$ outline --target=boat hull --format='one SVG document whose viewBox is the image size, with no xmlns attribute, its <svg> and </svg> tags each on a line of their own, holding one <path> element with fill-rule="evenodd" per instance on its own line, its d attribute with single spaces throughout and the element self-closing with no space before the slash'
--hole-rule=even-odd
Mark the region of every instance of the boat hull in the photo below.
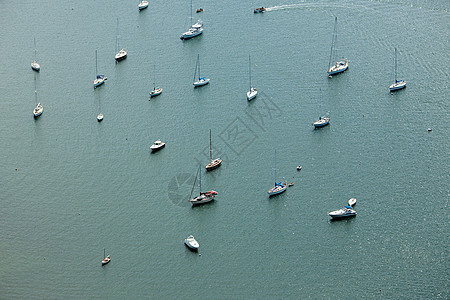
<svg viewBox="0 0 450 300">
<path fill-rule="evenodd" d="M 341 73 L 347 70 L 348 68 L 348 62 L 338 62 L 336 65 L 330 68 L 329 67 L 328 74 L 330 76 Z"/>
<path fill-rule="evenodd" d="M 149 93 L 150 97 L 150 98 L 155 97 L 161 94 L 162 93 L 162 89 L 160 88 L 158 88 L 154 90 Z"/>
<path fill-rule="evenodd" d="M 103 120 L 103 115 L 101 114 L 100 113 L 97 117 L 97 121 L 100 122 Z"/>
<path fill-rule="evenodd" d="M 116 62 L 122 61 L 123 60 L 127 58 L 127 52 L 123 53 L 120 53 L 119 51 L 119 53 L 115 55 L 115 58 Z"/>
<path fill-rule="evenodd" d="M 207 196 L 203 194 L 190 200 L 189 201 L 191 202 L 192 206 L 196 206 L 212 202 L 214 199 L 214 197 L 212 196 Z"/>
<path fill-rule="evenodd" d="M 252 90 L 247 92 L 247 100 L 250 101 L 254 99 L 257 95 L 258 93 L 257 89 L 252 89 Z"/>
<path fill-rule="evenodd" d="M 184 242 L 185 246 L 190 250 L 196 252 L 197 252 L 199 248 L 199 244 L 194 240 L 195 241 L 190 241 L 189 239 L 185 239 Z"/>
<path fill-rule="evenodd" d="M 206 166 L 206 171 L 211 171 L 221 166 L 222 161 L 221 159 L 217 159 L 211 162 L 207 165 Z"/>
<path fill-rule="evenodd" d="M 37 62 L 33 62 L 32 64 L 31 62 L 31 68 L 35 71 L 39 72 L 40 70 L 40 66 Z"/>
<path fill-rule="evenodd" d="M 352 214 L 338 215 L 331 215 L 329 216 L 333 219 L 342 219 L 354 217 L 356 216 L 356 213 Z"/>
<path fill-rule="evenodd" d="M 182 34 L 180 37 L 181 40 L 185 40 L 190 39 L 197 36 L 201 35 L 203 32 L 203 28 L 196 30 L 190 30 Z"/>
<path fill-rule="evenodd" d="M 390 86 L 389 89 L 390 91 L 394 91 L 402 89 L 406 87 L 406 83 L 405 81 L 402 81 L 395 83 Z"/>
<path fill-rule="evenodd" d="M 162 145 L 157 147 L 153 147 L 153 145 L 149 148 L 153 151 L 151 152 L 156 152 L 164 148 L 165 146 L 165 144 Z"/>
<path fill-rule="evenodd" d="M 142 1 L 138 6 L 139 10 L 142 10 L 147 8 L 149 4 L 148 1 Z"/>
<path fill-rule="evenodd" d="M 208 84 L 210 80 L 209 78 L 208 78 L 204 80 L 200 80 L 198 81 L 193 83 L 194 87 L 198 87 L 203 86 Z"/>
<path fill-rule="evenodd" d="M 284 187 L 280 189 L 278 189 L 272 188 L 272 189 L 268 191 L 269 197 L 271 197 L 282 193 L 286 191 L 286 189 L 287 185 L 284 185 Z"/>
</svg>

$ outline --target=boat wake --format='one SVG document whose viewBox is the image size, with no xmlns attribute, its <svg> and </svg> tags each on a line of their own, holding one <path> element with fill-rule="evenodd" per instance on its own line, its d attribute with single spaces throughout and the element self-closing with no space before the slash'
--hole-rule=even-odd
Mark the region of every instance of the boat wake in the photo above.
<svg viewBox="0 0 450 300">
<path fill-rule="evenodd" d="M 338 6 L 342 6 L 340 5 L 336 5 L 325 3 L 299 3 L 301 4 L 296 4 L 282 5 L 266 8 L 266 11 L 275 11 L 291 9 L 298 9 L 323 7 Z"/>
</svg>

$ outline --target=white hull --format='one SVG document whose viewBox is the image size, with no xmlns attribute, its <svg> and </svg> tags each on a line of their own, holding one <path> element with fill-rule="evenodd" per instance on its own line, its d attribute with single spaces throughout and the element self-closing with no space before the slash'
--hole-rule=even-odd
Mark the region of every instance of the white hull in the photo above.
<svg viewBox="0 0 450 300">
<path fill-rule="evenodd" d="M 214 200 L 214 196 L 207 196 L 203 194 L 201 195 L 190 200 L 189 200 L 193 206 L 204 204 L 208 203 Z"/>
<path fill-rule="evenodd" d="M 32 62 L 31 64 L 31 68 L 36 71 L 40 71 L 40 65 L 36 62 Z"/>
<path fill-rule="evenodd" d="M 406 82 L 402 80 L 400 81 L 399 81 L 391 85 L 390 84 L 389 90 L 392 91 L 398 90 L 402 89 L 406 87 Z"/>
<path fill-rule="evenodd" d="M 103 114 L 99 114 L 97 117 L 98 122 L 101 122 L 103 119 Z"/>
<path fill-rule="evenodd" d="M 344 218 L 353 217 L 357 215 L 356 211 L 353 210 L 349 208 L 345 208 L 330 212 L 329 215 L 331 217 L 334 219 L 340 219 Z"/>
<path fill-rule="evenodd" d="M 116 63 L 117 62 L 118 62 L 126 58 L 127 56 L 127 51 L 125 49 L 121 49 L 115 56 Z"/>
<path fill-rule="evenodd" d="M 154 152 L 158 151 L 164 148 L 165 147 L 165 143 L 162 142 L 158 140 L 159 141 L 155 141 L 155 142 L 151 147 L 150 145 L 150 150 L 151 148 L 152 152 Z"/>
<path fill-rule="evenodd" d="M 149 94 L 151 98 L 159 95 L 162 93 L 162 89 L 161 88 L 157 88 L 153 90 L 149 93 Z"/>
<path fill-rule="evenodd" d="M 269 196 L 272 196 L 277 195 L 282 193 L 286 190 L 287 186 L 288 185 L 284 183 L 282 187 L 280 186 L 275 187 L 269 190 L 268 192 Z"/>
<path fill-rule="evenodd" d="M 98 79 L 94 80 L 94 88 L 95 88 L 101 85 L 105 82 L 106 78 L 102 78 L 104 79 Z"/>
<path fill-rule="evenodd" d="M 199 243 L 195 240 L 194 236 L 190 235 L 189 237 L 184 240 L 185 245 L 192 250 L 197 251 L 199 248 Z"/>
<path fill-rule="evenodd" d="M 328 73 L 329 76 L 343 72 L 347 70 L 348 68 L 348 62 L 346 61 L 341 61 L 339 62 L 338 62 L 333 66 L 329 68 Z"/>
<path fill-rule="evenodd" d="M 356 200 L 357 202 L 356 198 L 352 198 L 348 200 L 348 205 L 352 207 L 355 205 L 356 205 Z"/>
<path fill-rule="evenodd" d="M 221 165 L 222 161 L 220 158 L 218 158 L 212 161 L 207 165 L 206 166 L 206 171 L 211 171 L 217 168 Z"/>
<path fill-rule="evenodd" d="M 43 106 L 39 103 L 33 111 L 33 114 L 35 118 L 40 117 L 38 116 L 42 115 L 43 111 Z"/>
<path fill-rule="evenodd" d="M 139 10 L 142 10 L 148 7 L 149 4 L 148 1 L 141 1 L 139 5 L 138 6 Z"/>
<path fill-rule="evenodd" d="M 210 80 L 209 78 L 204 78 L 206 79 L 202 79 L 193 83 L 194 87 L 198 87 L 201 86 L 208 84 Z"/>
<path fill-rule="evenodd" d="M 328 117 L 323 117 L 321 118 L 315 122 L 313 124 L 315 128 L 318 128 L 323 127 L 329 124 L 330 118 Z"/>
<path fill-rule="evenodd" d="M 247 100 L 250 101 L 256 97 L 258 93 L 257 89 L 253 88 L 251 90 L 247 92 Z"/>
</svg>

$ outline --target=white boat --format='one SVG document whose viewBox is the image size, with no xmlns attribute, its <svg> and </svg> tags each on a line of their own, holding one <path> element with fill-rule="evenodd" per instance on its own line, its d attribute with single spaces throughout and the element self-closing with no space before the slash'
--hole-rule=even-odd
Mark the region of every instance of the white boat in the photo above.
<svg viewBox="0 0 450 300">
<path fill-rule="evenodd" d="M 149 3 L 149 2 L 144 0 L 142 1 L 138 4 L 139 11 L 140 10 L 142 10 L 148 7 Z"/>
<path fill-rule="evenodd" d="M 194 182 L 193 187 L 191 191 L 190 200 L 189 200 L 192 205 L 195 206 L 208 203 L 214 200 L 215 196 L 219 193 L 213 190 L 205 192 L 201 192 L 201 166 L 199 166 Z M 199 179 L 199 183 L 200 191 L 199 196 L 192 198 L 192 194 L 196 183 L 196 181 L 199 174 L 200 173 Z"/>
<path fill-rule="evenodd" d="M 156 141 L 155 141 L 153 145 L 150 146 L 150 149 L 153 151 L 151 152 L 156 152 L 160 150 L 165 147 L 165 143 L 164 143 L 159 140 L 158 140 Z"/>
<path fill-rule="evenodd" d="M 104 259 L 102 261 L 102 266 L 107 264 L 111 261 L 111 257 L 109 256 L 110 255 L 106 256 L 105 249 L 104 250 Z"/>
<path fill-rule="evenodd" d="M 193 82 L 194 87 L 199 87 L 205 85 L 209 83 L 210 79 L 205 77 L 201 77 L 200 72 L 200 68 L 199 55 L 198 53 L 195 70 Z M 198 69 L 198 79 L 196 79 L 197 71 Z"/>
<path fill-rule="evenodd" d="M 37 88 L 36 77 L 36 73 L 34 77 L 35 87 L 35 103 L 37 103 L 36 107 L 34 108 L 33 113 L 34 118 L 36 118 L 40 116 L 43 112 L 43 105 L 40 103 L 38 103 L 37 96 Z"/>
<path fill-rule="evenodd" d="M 190 19 L 191 25 L 189 29 L 180 36 L 180 39 L 183 40 L 189 39 L 197 36 L 203 33 L 203 25 L 201 21 L 199 19 L 196 24 L 192 24 L 193 23 L 192 10 L 193 12 L 192 5 L 192 0 L 191 0 L 190 11 L 191 12 Z"/>
<path fill-rule="evenodd" d="M 301 171 L 302 170 L 302 166 L 298 165 L 300 166 L 297 166 L 297 171 Z"/>
<path fill-rule="evenodd" d="M 119 22 L 117 17 L 117 21 L 116 38 L 116 48 L 117 54 L 116 52 L 115 59 L 116 63 L 126 58 L 127 56 L 127 50 L 123 48 L 121 49 L 120 50 L 119 43 Z"/>
<path fill-rule="evenodd" d="M 330 118 L 329 113 L 324 114 L 326 115 L 320 116 L 319 116 L 318 120 L 316 120 L 313 124 L 313 125 L 315 129 L 318 128 L 323 127 L 329 124 L 330 120 Z M 320 94 L 319 99 L 320 107 L 322 107 L 322 92 L 320 88 Z"/>
<path fill-rule="evenodd" d="M 154 64 L 154 89 L 149 93 L 150 97 L 150 98 L 155 97 L 161 94 L 162 92 L 162 88 L 156 87 L 156 67 Z"/>
<path fill-rule="evenodd" d="M 207 164 L 205 168 L 206 168 L 206 171 L 211 171 L 217 168 L 221 165 L 223 159 L 217 158 L 213 160 L 212 157 L 212 151 L 211 134 L 211 128 L 210 130 L 210 163 Z"/>
<path fill-rule="evenodd" d="M 334 211 L 330 212 L 329 215 L 331 217 L 334 219 L 341 219 L 351 217 L 353 217 L 357 215 L 356 211 L 352 209 L 353 208 L 349 206 L 345 206 L 344 208 Z"/>
<path fill-rule="evenodd" d="M 287 184 L 285 180 L 278 182 L 277 183 L 276 174 L 276 150 L 275 152 L 275 166 L 274 170 L 275 174 L 275 183 L 273 188 L 272 188 L 268 191 L 269 197 L 282 193 L 286 190 L 287 186 Z"/>
<path fill-rule="evenodd" d="M 250 54 L 249 56 L 249 83 L 250 83 L 249 87 L 249 91 L 247 93 L 247 100 L 250 101 L 256 97 L 258 92 L 258 90 L 257 89 L 252 87 L 251 74 L 251 65 Z"/>
<path fill-rule="evenodd" d="M 184 241 L 184 244 L 190 249 L 194 251 L 198 251 L 199 247 L 199 243 L 196 240 L 193 235 L 189 235 Z"/>
<path fill-rule="evenodd" d="M 35 58 L 33 62 L 31 64 L 31 68 L 34 70 L 39 72 L 40 70 L 40 66 L 36 61 L 37 52 L 36 43 L 36 39 L 34 38 L 35 54 Z"/>
<path fill-rule="evenodd" d="M 403 80 L 397 80 L 397 48 L 394 48 L 394 83 L 389 86 L 389 90 L 392 91 L 394 91 L 402 89 L 406 87 L 406 82 Z"/>
<path fill-rule="evenodd" d="M 97 57 L 97 50 L 95 51 L 96 67 L 96 78 L 93 82 L 94 84 L 94 88 L 96 88 L 104 83 L 107 79 L 105 75 L 100 75 L 98 74 Z"/>
<path fill-rule="evenodd" d="M 348 204 L 350 207 L 354 207 L 356 204 L 356 200 L 357 202 L 356 198 L 351 198 L 348 200 Z"/>
<path fill-rule="evenodd" d="M 97 121 L 100 122 L 103 120 L 103 114 L 99 114 L 97 117 Z"/>
<path fill-rule="evenodd" d="M 348 69 L 348 59 L 338 60 L 337 49 L 337 17 L 335 17 L 335 22 L 333 35 L 331 48 L 331 52 L 330 56 L 328 73 L 329 77 L 332 77 L 332 75 L 337 74 L 343 72 Z"/>
</svg>

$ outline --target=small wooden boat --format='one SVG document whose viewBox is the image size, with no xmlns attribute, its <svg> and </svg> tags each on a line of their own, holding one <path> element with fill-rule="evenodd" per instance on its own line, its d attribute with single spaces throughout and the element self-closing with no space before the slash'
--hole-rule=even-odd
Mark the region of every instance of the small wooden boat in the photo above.
<svg viewBox="0 0 450 300">
<path fill-rule="evenodd" d="M 254 9 L 254 13 L 262 13 L 266 11 L 266 8 L 262 7 L 260 8 L 258 8 Z"/>
<path fill-rule="evenodd" d="M 111 261 L 111 257 L 109 256 L 110 255 L 106 256 L 105 249 L 104 250 L 104 259 L 102 261 L 102 266 L 107 264 Z"/>
<path fill-rule="evenodd" d="M 290 187 L 294 185 L 295 184 L 292 182 L 287 185 Z"/>
<path fill-rule="evenodd" d="M 204 9 L 200 8 L 196 10 L 196 14 L 197 13 L 203 12 L 203 10 Z"/>
<path fill-rule="evenodd" d="M 198 251 L 199 247 L 199 244 L 195 239 L 193 235 L 191 235 L 184 240 L 184 244 L 191 250 L 194 251 Z"/>
<path fill-rule="evenodd" d="M 356 204 L 356 200 L 357 202 L 356 198 L 352 198 L 348 200 L 348 204 L 350 207 L 354 207 Z"/>
</svg>

